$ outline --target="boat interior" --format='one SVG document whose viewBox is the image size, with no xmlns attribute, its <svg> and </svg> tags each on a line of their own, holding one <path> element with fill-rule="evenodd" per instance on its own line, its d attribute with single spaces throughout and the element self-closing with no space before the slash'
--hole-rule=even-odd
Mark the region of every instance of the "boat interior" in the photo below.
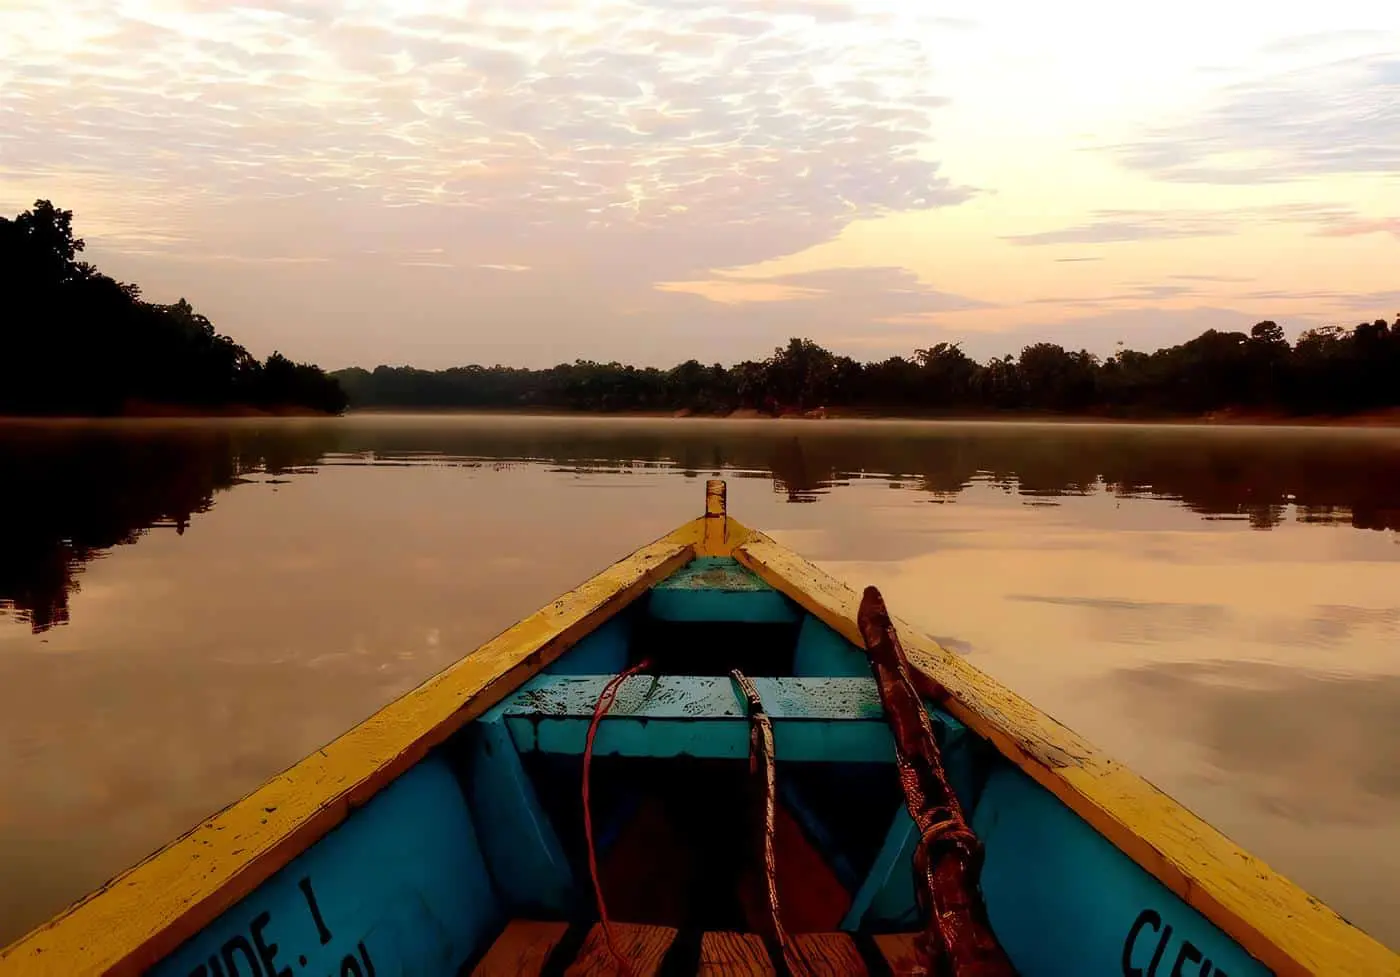
<svg viewBox="0 0 1400 977">
<path fill-rule="evenodd" d="M 730 673 L 735 668 L 753 680 L 774 727 L 778 761 L 775 876 L 783 920 L 809 969 L 819 973 L 892 973 L 920 922 L 908 860 L 914 836 L 894 766 L 892 743 L 864 654 L 729 558 L 701 558 L 670 578 L 476 723 L 466 766 L 472 800 L 485 805 L 510 800 L 520 807 L 489 819 L 512 833 L 530 824 L 530 837 L 496 837 L 485 847 L 535 860 L 505 871 L 512 879 L 512 917 L 574 923 L 550 953 L 562 961 L 605 952 L 601 932 L 589 943 L 596 914 L 582 813 L 582 757 L 587 729 L 604 686 L 614 674 L 644 664 L 644 672 L 624 679 L 594 746 L 589 796 L 599 875 L 608 913 L 641 945 L 666 948 L 653 963 L 659 973 L 723 973 L 741 962 L 771 973 L 781 953 L 765 935 L 768 912 L 755 776 L 751 769 L 748 714 Z M 969 802 L 977 789 L 970 755 L 953 764 Z M 961 728 L 950 722 L 937 724 L 950 748 L 962 741 Z M 499 790 L 500 767 L 517 790 Z M 497 973 L 488 954 L 478 972 Z"/>
<path fill-rule="evenodd" d="M 905 806 L 891 735 L 865 653 L 730 557 L 699 557 L 660 582 L 429 754 L 154 970 L 179 977 L 269 977 L 286 972 L 371 977 L 377 974 L 883 974 L 912 972 L 913 934 L 925 928 L 910 862 L 918 834 Z M 979 881 L 991 926 L 1017 971 L 1024 975 L 1112 974 L 1235 977 L 1268 972 L 1226 935 L 1116 848 L 1026 773 L 951 715 L 929 705 L 947 776 L 985 853 Z M 751 679 L 772 722 L 776 753 L 775 879 L 782 920 L 793 948 L 786 958 L 768 937 L 765 868 L 746 703 L 730 673 L 735 668 Z M 617 693 L 593 743 L 588 798 L 597 868 L 609 926 L 601 927 L 584 821 L 583 761 L 590 722 L 609 683 Z"/>
</svg>

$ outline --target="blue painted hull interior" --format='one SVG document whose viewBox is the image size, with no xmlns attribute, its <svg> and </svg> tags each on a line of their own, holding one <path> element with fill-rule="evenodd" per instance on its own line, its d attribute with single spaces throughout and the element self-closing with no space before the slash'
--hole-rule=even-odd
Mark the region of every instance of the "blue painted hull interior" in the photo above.
<svg viewBox="0 0 1400 977">
<path fill-rule="evenodd" d="M 705 931 L 753 931 L 753 908 L 742 895 L 757 869 L 746 715 L 726 673 L 737 666 L 754 678 L 774 725 L 779 791 L 779 883 L 787 926 L 794 932 L 907 933 L 922 928 L 910 863 L 915 834 L 896 778 L 892 742 L 864 653 L 730 559 L 701 559 L 664 581 L 455 736 L 155 968 L 161 977 L 372 977 L 395 974 L 468 974 L 511 919 L 557 920 L 586 926 L 595 916 L 583 831 L 580 788 L 584 736 L 599 694 L 612 675 L 645 660 L 652 667 L 624 682 L 594 746 L 592 797 L 602 883 L 613 920 Z M 981 883 L 991 923 L 1019 973 L 1028 977 L 1095 975 L 1246 977 L 1268 973 L 1257 961 L 953 717 L 930 708 L 950 781 L 986 851 Z"/>
</svg>

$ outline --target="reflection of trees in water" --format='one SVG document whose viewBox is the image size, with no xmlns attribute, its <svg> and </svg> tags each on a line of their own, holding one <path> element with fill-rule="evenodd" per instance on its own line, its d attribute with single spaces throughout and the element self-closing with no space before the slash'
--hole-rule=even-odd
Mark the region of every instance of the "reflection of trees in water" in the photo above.
<svg viewBox="0 0 1400 977">
<path fill-rule="evenodd" d="M 1096 491 L 1174 500 L 1206 517 L 1237 517 L 1260 529 L 1279 524 L 1293 504 L 1301 522 L 1347 523 L 1365 529 L 1400 529 L 1400 439 L 1358 437 L 1347 431 L 1320 429 L 1309 431 L 1069 425 L 936 425 L 782 421 L 733 422 L 664 420 L 633 423 L 567 418 L 455 426 L 377 425 L 346 434 L 382 458 L 429 450 L 448 456 L 545 460 L 562 469 L 598 465 L 600 459 L 615 459 L 614 464 L 669 464 L 688 472 L 706 473 L 726 469 L 765 474 L 792 501 L 810 501 L 849 479 L 874 476 L 947 499 L 978 481 L 987 481 L 1029 498 L 1088 494 Z"/>
<path fill-rule="evenodd" d="M 507 468 L 522 462 L 543 462 L 561 470 L 602 472 L 666 467 L 697 476 L 728 470 L 730 477 L 765 477 L 791 502 L 811 502 L 852 479 L 873 478 L 947 502 L 976 482 L 992 483 L 1037 505 L 1059 496 L 1106 491 L 1122 496 L 1172 499 L 1204 517 L 1238 519 L 1262 530 L 1278 525 L 1293 506 L 1301 523 L 1343 523 L 1365 529 L 1400 529 L 1400 442 L 1334 431 L 1298 432 L 1078 426 L 850 424 L 838 422 L 599 421 L 587 419 L 503 418 L 477 422 L 362 417 L 322 422 L 137 423 L 126 425 L 27 425 L 0 427 L 0 607 L 13 606 L 39 631 L 68 620 L 68 598 L 83 564 L 155 526 L 182 529 L 214 503 L 215 494 L 255 471 L 283 477 L 319 463 L 396 465 L 442 463 Z"/>
<path fill-rule="evenodd" d="M 801 439 L 795 436 L 777 442 L 768 464 L 774 476 L 775 485 L 786 492 L 788 502 L 817 502 L 818 493 L 830 488 L 834 473 L 809 467 Z"/>
<path fill-rule="evenodd" d="M 0 428 L 0 496 L 0 607 L 12 607 L 38 632 L 68 621 L 70 594 L 79 589 L 78 577 L 83 566 L 113 546 L 134 542 L 150 527 L 169 527 L 182 534 L 194 516 L 211 508 L 216 492 L 238 483 L 243 475 L 259 470 L 278 475 L 316 461 L 319 451 L 295 438 L 231 426 L 125 426 L 121 427 L 24 425 Z"/>
</svg>

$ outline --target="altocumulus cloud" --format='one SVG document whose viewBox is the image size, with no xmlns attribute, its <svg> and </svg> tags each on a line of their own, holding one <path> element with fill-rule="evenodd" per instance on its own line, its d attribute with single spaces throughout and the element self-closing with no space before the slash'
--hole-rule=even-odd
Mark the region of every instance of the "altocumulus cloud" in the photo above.
<svg viewBox="0 0 1400 977">
<path fill-rule="evenodd" d="M 547 254 L 587 255 L 624 248 L 629 260 L 604 262 L 609 275 L 641 283 L 767 258 L 817 244 L 857 217 L 958 203 L 968 197 L 923 156 L 941 100 L 927 92 L 929 54 L 893 16 L 867 15 L 834 0 L 769 4 L 611 0 L 585 5 L 543 0 L 425 5 L 294 0 L 134 0 L 130 2 L 11 0 L 0 14 L 0 110 L 6 119 L 0 177 L 17 183 L 44 174 L 99 203 L 114 228 L 155 223 L 171 250 L 199 254 L 209 215 L 239 210 L 227 233 L 256 248 L 261 220 L 296 225 L 322 253 L 402 248 L 426 238 L 469 266 L 547 264 Z M 416 208 L 414 214 L 383 218 L 385 208 Z"/>
<path fill-rule="evenodd" d="M 1292 180 L 1331 174 L 1392 174 L 1400 170 L 1400 56 L 1391 49 L 1386 53 L 1335 60 L 1224 88 L 1198 115 L 1147 129 L 1138 140 L 1111 147 L 1123 164 L 1163 180 L 1229 184 Z"/>
</svg>

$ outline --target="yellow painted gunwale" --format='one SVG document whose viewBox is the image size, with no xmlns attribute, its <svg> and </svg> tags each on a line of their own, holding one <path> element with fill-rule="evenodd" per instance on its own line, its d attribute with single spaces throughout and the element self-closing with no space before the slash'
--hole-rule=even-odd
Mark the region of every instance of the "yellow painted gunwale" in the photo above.
<svg viewBox="0 0 1400 977">
<path fill-rule="evenodd" d="M 855 644 L 861 643 L 855 620 L 860 595 L 795 554 L 723 513 L 723 494 L 708 493 L 706 515 L 649 544 L 533 614 L 346 733 L 0 952 L 0 977 L 70 977 L 139 973 L 217 917 L 437 746 L 644 592 L 698 555 L 731 555 Z M 924 689 L 1168 887 L 1213 921 L 1279 975 L 1400 975 L 1400 957 L 1242 850 L 1184 807 L 910 625 L 896 618 L 896 625 Z"/>
<path fill-rule="evenodd" d="M 896 627 L 923 693 L 995 745 L 997 749 L 1166 886 L 1216 924 L 1280 977 L 1326 974 L 1330 977 L 1377 977 L 1400 974 L 1400 957 L 1229 839 L 1166 794 L 928 636 L 897 617 Z M 861 595 L 763 534 L 731 523 L 734 558 L 859 647 L 863 642 L 855 621 Z"/>
</svg>

